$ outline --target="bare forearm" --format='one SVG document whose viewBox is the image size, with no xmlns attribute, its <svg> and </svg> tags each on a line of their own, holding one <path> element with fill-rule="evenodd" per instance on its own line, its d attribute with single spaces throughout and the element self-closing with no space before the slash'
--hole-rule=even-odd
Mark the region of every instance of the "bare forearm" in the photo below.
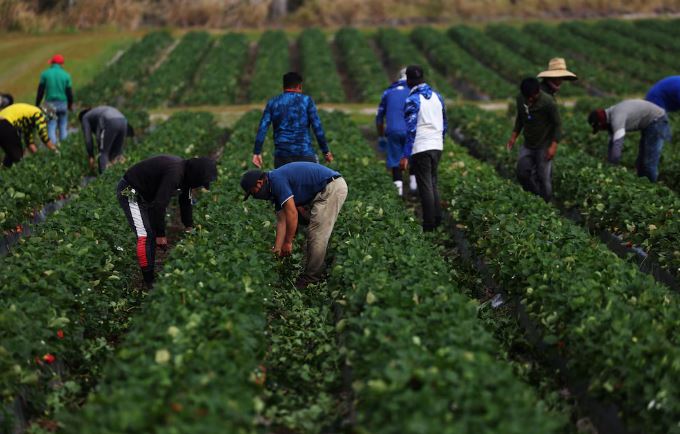
<svg viewBox="0 0 680 434">
<path fill-rule="evenodd" d="M 285 221 L 286 227 L 284 242 L 287 243 L 292 243 L 296 233 L 298 222 L 298 218 L 297 209 L 291 210 L 286 209 L 284 211 L 286 215 Z"/>
<path fill-rule="evenodd" d="M 286 238 L 287 228 L 285 212 L 281 211 L 277 216 L 276 236 L 275 241 L 275 250 L 280 250 L 283 245 L 285 238 Z"/>
</svg>

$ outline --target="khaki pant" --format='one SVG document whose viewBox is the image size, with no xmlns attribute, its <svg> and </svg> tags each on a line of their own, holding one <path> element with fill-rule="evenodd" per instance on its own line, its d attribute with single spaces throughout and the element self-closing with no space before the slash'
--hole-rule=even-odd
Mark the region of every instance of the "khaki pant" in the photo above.
<svg viewBox="0 0 680 434">
<path fill-rule="evenodd" d="M 347 184 L 343 178 L 337 178 L 328 184 L 325 189 L 319 192 L 311 203 L 311 213 L 310 222 L 307 228 L 306 265 L 302 277 L 310 283 L 316 282 L 322 279 L 324 271 L 326 251 L 331 234 L 338 215 L 346 199 L 348 192 Z"/>
</svg>

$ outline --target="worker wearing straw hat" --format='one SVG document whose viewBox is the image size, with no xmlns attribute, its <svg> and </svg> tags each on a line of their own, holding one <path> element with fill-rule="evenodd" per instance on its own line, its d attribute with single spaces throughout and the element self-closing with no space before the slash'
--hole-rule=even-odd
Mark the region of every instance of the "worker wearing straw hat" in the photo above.
<svg viewBox="0 0 680 434">
<path fill-rule="evenodd" d="M 576 75 L 568 70 L 565 59 L 561 58 L 554 58 L 549 61 L 548 69 L 538 74 L 537 77 L 541 79 L 541 90 L 555 98 L 555 94 L 558 92 L 563 81 L 574 81 L 578 79 Z"/>
</svg>

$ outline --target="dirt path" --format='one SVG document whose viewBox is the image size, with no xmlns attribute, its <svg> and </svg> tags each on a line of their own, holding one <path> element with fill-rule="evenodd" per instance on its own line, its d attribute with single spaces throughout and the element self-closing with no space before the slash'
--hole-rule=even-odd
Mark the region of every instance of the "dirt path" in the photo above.
<svg viewBox="0 0 680 434">
<path fill-rule="evenodd" d="M 353 103 L 359 102 L 359 96 L 360 94 L 357 90 L 354 82 L 350 78 L 348 73 L 346 64 L 334 39 L 328 43 L 329 45 L 332 56 L 335 62 L 337 71 L 340 78 L 345 93 L 346 101 Z"/>
</svg>

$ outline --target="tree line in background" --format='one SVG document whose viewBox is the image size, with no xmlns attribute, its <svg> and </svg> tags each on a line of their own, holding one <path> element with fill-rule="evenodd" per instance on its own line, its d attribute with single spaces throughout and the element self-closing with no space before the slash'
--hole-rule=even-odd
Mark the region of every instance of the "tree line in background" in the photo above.
<svg viewBox="0 0 680 434">
<path fill-rule="evenodd" d="M 643 13 L 643 14 L 680 12 L 680 0 L 423 0 L 159 0 L 0 0 L 0 28 L 5 31 L 37 31 L 70 28 L 84 29 L 113 24 L 122 28 L 133 29 L 145 26 L 201 27 L 224 28 L 247 28 L 277 25 L 315 25 L 400 24 L 468 19 L 479 20 L 512 17 L 522 18 L 603 16 L 617 14 Z"/>
</svg>

